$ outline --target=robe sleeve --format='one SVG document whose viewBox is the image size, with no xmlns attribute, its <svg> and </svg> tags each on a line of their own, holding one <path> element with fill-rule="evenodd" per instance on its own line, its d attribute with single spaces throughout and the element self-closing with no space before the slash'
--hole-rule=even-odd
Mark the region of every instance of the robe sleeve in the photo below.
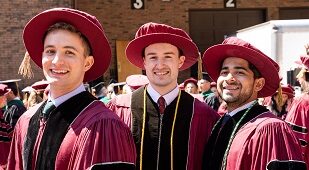
<svg viewBox="0 0 309 170">
<path fill-rule="evenodd" d="M 106 106 L 108 108 L 112 111 L 117 114 L 120 119 L 129 127 L 131 127 L 131 120 L 132 122 L 131 115 L 131 107 L 130 109 L 131 102 L 131 98 L 130 94 L 125 94 L 123 95 L 119 95 L 112 99 Z"/>
<path fill-rule="evenodd" d="M 298 139 L 302 147 L 302 151 L 306 164 L 307 162 L 307 166 L 309 169 L 309 131 L 308 133 L 309 127 L 309 96 L 308 94 L 304 94 L 301 98 L 295 99 L 292 104 L 290 111 L 287 114 L 287 116 L 285 120 L 291 127 L 292 128 L 295 135 Z"/>
<path fill-rule="evenodd" d="M 199 100 L 195 99 L 194 106 L 194 115 L 192 119 L 190 131 L 189 155 L 188 158 L 188 169 L 200 170 L 202 165 L 202 160 L 204 149 L 211 133 L 213 127 L 216 122 L 219 118 L 219 116 L 216 111 L 215 111 L 211 108 L 205 103 L 200 102 Z"/>
<path fill-rule="evenodd" d="M 236 169 L 240 169 L 269 170 L 277 170 L 281 169 L 298 170 L 305 169 L 306 165 L 303 161 L 301 153 L 301 149 L 299 144 L 292 131 L 288 125 L 284 122 L 274 121 L 276 122 L 270 122 L 265 125 L 258 127 L 253 135 L 248 137 L 248 142 L 239 145 L 245 145 L 244 149 L 240 155 L 241 159 L 237 160 L 241 160 L 237 166 L 236 164 Z"/>
<path fill-rule="evenodd" d="M 40 104 L 38 104 L 31 108 L 23 114 L 21 116 L 18 120 L 15 127 L 14 128 L 13 136 L 11 144 L 9 156 L 8 161 L 8 165 L 7 170 L 22 170 L 23 168 L 23 150 L 28 148 L 24 148 L 23 146 L 26 136 L 28 130 L 29 122 L 31 118 L 35 113 L 42 103 Z"/>
<path fill-rule="evenodd" d="M 21 116 L 14 129 L 13 136 L 11 144 L 9 156 L 8 161 L 8 166 L 7 170 L 22 170 L 23 168 L 23 161 L 22 157 L 23 149 L 24 137 L 26 134 L 26 133 L 28 126 L 28 122 L 29 118 L 28 118 L 25 113 L 23 116 Z"/>
<path fill-rule="evenodd" d="M 4 167 L 6 167 L 7 163 L 8 156 L 10 148 L 12 137 L 13 132 L 13 128 L 5 121 L 4 120 L 3 114 L 0 108 L 0 152 L 1 150 L 0 159 L 0 169 Z"/>
<path fill-rule="evenodd" d="M 131 164 L 135 164 L 136 158 L 135 147 L 132 135 L 128 127 L 122 123 L 119 119 L 102 119 L 82 129 L 72 149 L 72 155 L 70 160 L 69 169 L 75 170 L 82 169 L 88 169 L 92 166 L 97 165 L 108 162 L 122 162 Z M 70 130 L 69 133 L 73 133 Z"/>
</svg>

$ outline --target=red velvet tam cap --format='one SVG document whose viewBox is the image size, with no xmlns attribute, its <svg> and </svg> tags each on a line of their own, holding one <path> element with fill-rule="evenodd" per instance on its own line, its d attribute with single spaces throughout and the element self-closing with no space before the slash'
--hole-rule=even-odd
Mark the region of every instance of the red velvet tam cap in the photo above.
<svg viewBox="0 0 309 170">
<path fill-rule="evenodd" d="M 42 64 L 43 40 L 45 34 L 49 27 L 54 24 L 60 22 L 64 22 L 69 24 L 73 26 L 85 36 L 88 40 L 90 44 L 91 50 L 95 61 L 92 67 L 85 73 L 84 82 L 90 81 L 95 79 L 104 74 L 104 72 L 108 69 L 111 59 L 111 49 L 102 27 L 98 20 L 93 16 L 89 14 L 82 11 L 77 10 L 68 8 L 54 8 L 42 12 L 37 15 L 30 20 L 25 27 L 23 34 L 24 44 L 32 60 L 42 69 Z"/>
<path fill-rule="evenodd" d="M 195 64 L 199 57 L 199 53 L 198 49 L 196 45 L 185 31 L 181 29 L 172 27 L 167 25 L 150 22 L 143 25 L 139 28 L 136 34 L 134 39 L 129 43 L 126 49 L 126 55 L 129 61 L 134 65 L 144 70 L 143 59 L 142 54 L 145 48 L 152 44 L 159 43 L 168 43 L 173 45 L 179 48 L 183 53 L 185 57 L 185 61 L 180 70 L 184 70 L 190 67 Z"/>
<path fill-rule="evenodd" d="M 279 86 L 280 81 L 278 72 L 279 70 L 279 65 L 255 47 L 249 43 L 242 40 L 236 37 L 231 37 L 224 40 L 222 44 L 212 46 L 206 50 L 203 56 L 203 64 L 211 78 L 215 81 L 218 79 L 222 64 L 225 59 L 231 57 L 236 57 L 241 58 L 247 61 L 255 66 L 261 74 L 264 79 L 265 77 L 265 84 L 263 88 L 258 92 L 258 98 L 263 97 L 270 96 L 275 93 Z"/>
<path fill-rule="evenodd" d="M 211 82 L 210 85 L 212 87 L 217 87 L 217 83 L 215 82 Z"/>
<path fill-rule="evenodd" d="M 302 65 L 306 67 L 306 69 L 309 69 L 309 56 L 307 55 L 303 55 L 305 56 L 301 56 L 300 58 Z"/>
<path fill-rule="evenodd" d="M 288 95 L 288 98 L 292 98 L 296 95 L 295 94 L 293 87 L 289 85 L 281 85 L 282 91 L 282 93 Z M 276 94 L 279 92 L 277 91 L 275 94 Z"/>
<path fill-rule="evenodd" d="M 2 96 L 9 92 L 10 90 L 7 85 L 3 84 L 0 84 L 0 96 Z"/>
<path fill-rule="evenodd" d="M 40 90 L 44 91 L 49 84 L 48 81 L 44 80 L 36 82 L 32 85 L 31 86 L 32 88 L 36 90 Z"/>
<path fill-rule="evenodd" d="M 135 74 L 137 75 L 131 75 L 126 78 L 126 84 L 130 87 L 136 90 L 137 89 L 140 87 L 149 83 L 149 81 L 147 77 L 147 76 L 139 74 Z"/>
<path fill-rule="evenodd" d="M 196 85 L 197 87 L 197 80 L 193 78 L 189 78 L 185 80 L 184 82 L 184 86 L 185 88 L 188 83 L 192 83 Z"/>
</svg>

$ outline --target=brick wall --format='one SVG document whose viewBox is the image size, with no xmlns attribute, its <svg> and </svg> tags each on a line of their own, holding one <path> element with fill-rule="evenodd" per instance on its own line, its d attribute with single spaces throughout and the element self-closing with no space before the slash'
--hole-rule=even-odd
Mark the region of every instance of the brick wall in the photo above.
<svg viewBox="0 0 309 170">
<path fill-rule="evenodd" d="M 163 23 L 182 28 L 189 33 L 189 28 L 188 9 L 222 9 L 224 0 L 170 0 L 168 3 L 161 0 L 145 0 L 145 10 L 131 10 L 131 0 L 52 0 L 30 0 L 26 1 L 22 0 L 13 1 L 5 0 L 1 3 L 0 12 L 0 49 L 1 53 L 0 58 L 0 80 L 14 78 L 23 78 L 16 73 L 25 51 L 21 37 L 23 28 L 27 21 L 34 15 L 43 10 L 53 7 L 73 7 L 90 13 L 96 16 L 102 24 L 112 48 L 113 56 L 111 67 L 104 76 L 107 79 L 116 77 L 116 56 L 115 44 L 116 40 L 129 40 L 133 39 L 135 33 L 139 26 L 149 21 Z M 267 8 L 267 20 L 278 19 L 278 7 L 309 7 L 309 0 L 278 0 L 274 1 L 266 0 L 237 0 L 237 8 Z M 36 80 L 44 78 L 41 70 L 35 67 L 35 78 L 31 80 L 23 80 L 21 87 L 30 84 Z M 183 79 L 191 74 L 187 70 L 180 75 Z"/>
<path fill-rule="evenodd" d="M 149 21 L 163 23 L 182 28 L 188 32 L 189 32 L 189 16 L 188 9 L 222 9 L 224 0 L 170 0 L 168 3 L 161 0 L 144 0 L 145 6 L 144 10 L 131 10 L 131 0 L 91 0 L 93 1 L 85 0 L 77 0 L 75 8 L 86 11 L 94 15 L 99 19 L 103 26 L 113 50 L 113 57 L 110 69 L 105 76 L 109 76 L 114 77 L 113 73 L 116 73 L 116 67 L 115 44 L 116 40 L 130 40 L 134 38 L 134 35 L 139 26 Z M 309 7 L 309 3 L 308 0 L 278 0 L 274 1 L 266 0 L 237 0 L 237 8 L 267 8 L 267 20 L 278 19 L 278 7 Z M 181 79 L 190 76 L 190 72 L 187 70 L 180 74 Z"/>
<path fill-rule="evenodd" d="M 43 79 L 44 77 L 41 70 L 32 62 L 32 66 L 34 73 L 35 78 L 28 80 L 29 79 L 24 79 L 19 75 L 17 74 L 19 66 L 22 60 L 25 53 L 25 49 L 23 43 L 22 36 L 22 32 L 25 25 L 33 16 L 44 10 L 48 9 L 52 7 L 72 7 L 72 0 L 27 0 L 29 1 L 21 0 L 12 1 L 8 0 L 2 0 L 0 8 L 0 67 L 1 71 L 0 76 L 0 80 L 13 79 L 19 78 L 23 80 L 19 83 L 21 88 L 31 84 L 37 80 Z"/>
</svg>

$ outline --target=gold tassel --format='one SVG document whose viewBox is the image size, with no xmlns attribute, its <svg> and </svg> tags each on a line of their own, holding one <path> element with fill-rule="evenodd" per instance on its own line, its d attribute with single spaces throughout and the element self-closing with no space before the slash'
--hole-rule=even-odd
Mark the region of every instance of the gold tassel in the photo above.
<svg viewBox="0 0 309 170">
<path fill-rule="evenodd" d="M 29 53 L 27 51 L 24 56 L 23 60 L 20 65 L 18 72 L 18 74 L 22 75 L 24 78 L 28 78 L 29 79 L 34 77 L 33 72 L 31 67 L 31 63 L 29 62 L 31 62 Z"/>
<path fill-rule="evenodd" d="M 202 79 L 202 63 L 201 54 L 199 51 L 198 64 L 198 80 Z"/>
<path fill-rule="evenodd" d="M 281 107 L 284 105 L 282 97 L 282 90 L 281 83 L 279 84 L 278 93 L 278 105 Z"/>
</svg>

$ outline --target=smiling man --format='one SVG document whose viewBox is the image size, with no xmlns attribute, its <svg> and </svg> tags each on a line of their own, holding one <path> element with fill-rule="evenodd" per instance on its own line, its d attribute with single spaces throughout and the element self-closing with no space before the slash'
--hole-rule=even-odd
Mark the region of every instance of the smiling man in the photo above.
<svg viewBox="0 0 309 170">
<path fill-rule="evenodd" d="M 203 169 L 212 170 L 274 170 L 285 169 L 294 170 L 306 169 L 306 165 L 303 161 L 299 144 L 288 125 L 265 108 L 257 103 L 257 98 L 269 96 L 276 92 L 279 86 L 279 66 L 264 54 L 249 43 L 235 37 L 224 40 L 222 44 L 213 46 L 206 50 L 204 54 L 203 63 L 207 71 L 213 80 L 217 80 L 217 86 L 218 92 L 222 99 L 226 102 L 228 111 L 216 124 L 213 130 L 204 153 L 203 165 Z"/>
<path fill-rule="evenodd" d="M 180 29 L 163 24 L 151 23 L 146 23 L 139 28 L 134 39 L 128 45 L 126 49 L 126 54 L 129 61 L 141 69 L 145 69 L 149 84 L 141 87 L 129 95 L 123 95 L 115 98 L 108 104 L 110 109 L 115 111 L 127 125 L 131 128 L 135 142 L 138 156 L 137 161 L 137 167 L 141 170 L 177 169 L 200 170 L 201 168 L 203 151 L 215 121 L 218 119 L 217 113 L 205 104 L 194 98 L 189 94 L 179 89 L 177 82 L 179 71 L 186 69 L 193 65 L 197 60 L 198 56 L 198 49 L 186 32 Z"/>
<path fill-rule="evenodd" d="M 38 66 L 42 68 L 46 79 L 50 86 L 48 100 L 36 105 L 23 114 L 17 123 L 14 134 L 8 161 L 8 170 L 37 169 L 45 170 L 62 169 L 70 170 L 83 169 L 102 169 L 106 168 L 111 170 L 120 168 L 134 169 L 134 165 L 136 157 L 133 138 L 129 128 L 113 113 L 84 88 L 83 82 L 87 82 L 95 79 L 102 75 L 108 68 L 111 57 L 111 50 L 101 25 L 97 19 L 93 16 L 84 12 L 67 8 L 54 8 L 43 12 L 37 15 L 28 22 L 24 29 L 23 36 L 25 46 L 31 58 Z"/>
</svg>

